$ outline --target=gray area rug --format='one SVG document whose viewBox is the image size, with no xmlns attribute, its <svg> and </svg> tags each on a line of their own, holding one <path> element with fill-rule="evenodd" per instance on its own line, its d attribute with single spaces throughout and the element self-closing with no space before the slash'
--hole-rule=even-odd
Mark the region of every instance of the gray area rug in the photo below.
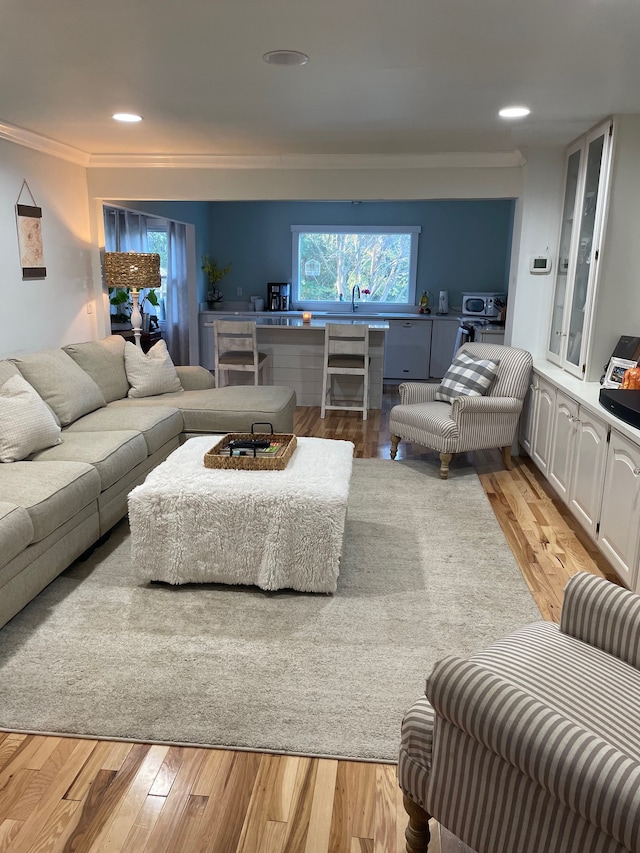
<svg viewBox="0 0 640 853">
<path fill-rule="evenodd" d="M 175 587 L 137 582 L 131 570 L 128 526 L 121 522 L 108 541 L 86 561 L 75 564 L 0 631 L 0 726 L 7 729 L 268 750 L 315 755 L 396 761 L 402 714 L 424 690 L 425 679 L 435 661 L 448 654 L 467 656 L 512 630 L 540 617 L 475 473 L 461 470 L 446 483 L 439 480 L 437 471 L 421 463 L 373 460 L 355 460 L 338 591 L 334 596 L 211 585 Z"/>
</svg>

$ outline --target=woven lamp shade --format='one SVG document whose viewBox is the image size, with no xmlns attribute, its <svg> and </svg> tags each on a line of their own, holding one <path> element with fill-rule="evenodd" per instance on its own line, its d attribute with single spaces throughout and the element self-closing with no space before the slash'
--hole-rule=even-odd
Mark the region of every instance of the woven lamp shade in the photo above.
<svg viewBox="0 0 640 853">
<path fill-rule="evenodd" d="M 160 267 L 160 256 L 156 253 L 138 253 L 104 252 L 104 269 L 105 281 L 108 287 L 139 289 L 161 287 Z"/>
</svg>

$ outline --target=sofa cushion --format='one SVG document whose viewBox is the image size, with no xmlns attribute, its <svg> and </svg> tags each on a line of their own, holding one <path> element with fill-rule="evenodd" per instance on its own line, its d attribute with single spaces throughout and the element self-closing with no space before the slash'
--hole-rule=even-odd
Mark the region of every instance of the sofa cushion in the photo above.
<svg viewBox="0 0 640 853">
<path fill-rule="evenodd" d="M 18 554 L 31 543 L 34 534 L 32 522 L 27 511 L 24 507 L 4 501 L 0 501 L 0 568 L 4 567 Z"/>
<path fill-rule="evenodd" d="M 125 342 L 124 356 L 125 360 L 125 369 L 130 387 L 128 393 L 129 397 L 139 398 L 171 392 L 182 391 L 182 386 L 165 343 L 162 339 L 151 347 L 147 354 L 130 342 Z"/>
<path fill-rule="evenodd" d="M 184 390 L 198 390 L 215 388 L 215 381 L 212 373 L 205 368 L 198 365 L 176 365 L 176 370 L 179 379 Z"/>
<path fill-rule="evenodd" d="M 9 377 L 17 375 L 21 375 L 21 373 L 13 362 L 7 359 L 0 361 L 0 384 L 3 384 Z"/>
<path fill-rule="evenodd" d="M 475 359 L 461 351 L 454 359 L 437 389 L 435 396 L 436 400 L 444 402 L 451 402 L 454 398 L 462 395 L 471 396 L 483 396 L 488 392 L 497 374 L 499 361 L 487 359 Z"/>
<path fill-rule="evenodd" d="M 113 335 L 100 340 L 64 346 L 63 350 L 92 378 L 99 387 L 107 403 L 127 396 L 129 385 L 124 364 L 124 338 L 119 335 Z"/>
<path fill-rule="evenodd" d="M 183 430 L 183 417 L 178 409 L 158 404 L 146 407 L 136 405 L 134 400 L 131 405 L 124 407 L 115 407 L 111 404 L 76 421 L 65 430 L 65 435 L 71 432 L 90 432 L 114 430 L 135 430 L 141 432 L 146 442 L 148 455 L 151 455 L 173 438 L 178 437 Z"/>
<path fill-rule="evenodd" d="M 31 453 L 51 446 L 60 442 L 60 429 L 49 408 L 29 383 L 21 375 L 15 375 L 8 378 L 0 387 L 0 462 L 9 463 L 24 459 Z"/>
<path fill-rule="evenodd" d="M 296 402 L 295 392 L 284 386 L 253 386 L 227 386 L 222 388 L 182 392 L 133 400 L 119 400 L 112 403 L 112 407 L 171 405 L 181 410 L 184 422 L 184 433 L 207 433 L 250 432 L 252 423 L 272 424 L 275 432 L 288 433 L 293 432 L 293 420 Z M 260 431 L 269 431 L 267 426 Z"/>
<path fill-rule="evenodd" d="M 103 394 L 92 378 L 65 352 L 60 349 L 26 354 L 12 359 L 24 377 L 51 407 L 58 417 L 62 426 L 66 426 L 81 416 L 106 405 Z"/>
<path fill-rule="evenodd" d="M 0 466 L 0 492 L 5 500 L 24 507 L 28 513 L 33 527 L 33 542 L 43 539 L 97 498 L 100 493 L 100 480 L 97 470 L 91 465 L 81 462 L 43 462 L 21 461 L 13 464 Z"/>
<path fill-rule="evenodd" d="M 71 432 L 64 430 L 61 444 L 33 455 L 32 460 L 38 463 L 42 461 L 50 462 L 57 461 L 79 461 L 93 465 L 96 469 L 100 478 L 101 491 L 105 490 L 129 473 L 135 466 L 147 458 L 147 445 L 141 433 L 130 430 L 119 430 L 99 432 Z"/>
</svg>

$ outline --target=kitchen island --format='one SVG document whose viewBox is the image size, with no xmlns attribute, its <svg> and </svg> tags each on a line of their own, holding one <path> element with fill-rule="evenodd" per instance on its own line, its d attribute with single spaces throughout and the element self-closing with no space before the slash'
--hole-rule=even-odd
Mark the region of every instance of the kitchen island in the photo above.
<svg viewBox="0 0 640 853">
<path fill-rule="evenodd" d="M 268 356 L 264 374 L 265 384 L 282 385 L 295 389 L 298 406 L 321 406 L 325 327 L 328 322 L 352 325 L 368 324 L 370 329 L 370 409 L 381 409 L 385 334 L 389 327 L 388 320 L 329 316 L 316 317 L 306 324 L 300 315 L 287 316 L 248 312 L 240 314 L 213 311 L 200 313 L 200 363 L 209 370 L 214 368 L 213 329 L 210 325 L 215 319 L 256 321 L 258 348 Z M 361 378 L 347 376 L 334 377 L 335 397 L 351 400 L 360 395 Z M 254 376 L 238 372 L 233 375 L 234 384 L 251 384 Z"/>
</svg>

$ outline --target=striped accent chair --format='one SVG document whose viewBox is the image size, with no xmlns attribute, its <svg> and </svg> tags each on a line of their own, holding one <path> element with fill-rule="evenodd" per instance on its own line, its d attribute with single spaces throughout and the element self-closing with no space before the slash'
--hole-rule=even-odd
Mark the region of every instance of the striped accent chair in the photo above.
<svg viewBox="0 0 640 853">
<path fill-rule="evenodd" d="M 406 833 L 408 853 L 425 853 L 429 842 L 428 820 L 431 815 L 478 853 L 638 853 L 640 849 L 640 596 L 588 573 L 577 573 L 565 588 L 560 626 L 544 621 L 525 627 L 468 660 L 450 657 L 439 662 L 427 680 L 426 696 L 415 703 L 402 723 L 398 776 L 410 820 Z"/>
<path fill-rule="evenodd" d="M 527 393 L 533 360 L 531 354 L 524 350 L 494 344 L 467 343 L 456 354 L 465 353 L 473 358 L 499 361 L 496 377 L 485 396 L 459 395 L 450 402 L 438 401 L 435 396 L 439 386 L 432 383 L 407 382 L 400 385 L 400 404 L 393 407 L 390 413 L 391 458 L 395 460 L 399 442 L 404 439 L 440 452 L 440 475 L 443 480 L 448 478 L 450 461 L 454 453 L 484 449 L 501 448 L 504 464 L 508 470 L 511 466 L 511 447 L 515 437 L 524 399 Z"/>
</svg>

